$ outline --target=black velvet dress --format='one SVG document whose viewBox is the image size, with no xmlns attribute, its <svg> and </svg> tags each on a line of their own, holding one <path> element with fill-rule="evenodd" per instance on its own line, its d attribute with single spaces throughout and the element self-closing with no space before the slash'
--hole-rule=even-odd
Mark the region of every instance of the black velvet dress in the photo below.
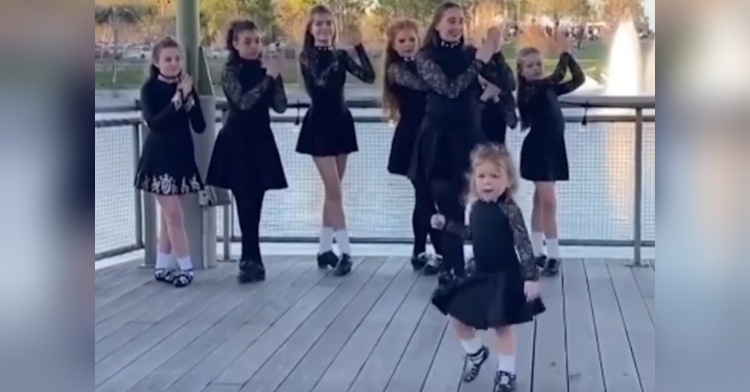
<svg viewBox="0 0 750 392">
<path fill-rule="evenodd" d="M 353 117 L 345 102 L 344 89 L 347 71 L 368 84 L 375 81 L 375 72 L 363 46 L 358 44 L 355 48 L 360 65 L 345 51 L 327 47 L 316 47 L 305 50 L 300 54 L 300 65 L 305 87 L 311 99 L 311 108 L 306 112 L 300 131 L 296 148 L 297 152 L 314 156 L 332 156 L 343 155 L 358 151 L 358 147 Z"/>
<path fill-rule="evenodd" d="M 286 109 L 287 99 L 281 77 L 271 78 L 266 72 L 259 61 L 239 60 L 232 60 L 226 67 L 222 77 L 222 84 L 229 108 L 225 124 L 218 134 L 211 159 L 207 180 L 207 184 L 231 190 L 236 193 L 249 190 L 262 191 L 287 188 L 287 182 L 280 156 L 271 126 L 270 109 L 282 114 Z"/>
<path fill-rule="evenodd" d="M 478 144 L 488 140 L 481 128 L 480 98 L 481 88 L 478 79 L 479 74 L 505 92 L 515 90 L 514 74 L 499 51 L 488 63 L 484 64 L 475 59 L 476 48 L 467 46 L 438 42 L 429 45 L 416 56 L 416 64 L 419 75 L 427 87 L 425 114 L 418 135 L 409 173 L 410 178 L 421 178 L 431 182 L 436 180 L 449 182 L 455 189 L 464 189 L 466 173 L 469 169 L 469 157 L 471 150 Z"/>
<path fill-rule="evenodd" d="M 433 295 L 432 302 L 442 313 L 452 316 L 462 323 L 477 329 L 495 328 L 532 321 L 534 317 L 546 309 L 540 298 L 528 302 L 524 292 L 524 281 L 537 281 L 539 274 L 522 213 L 512 198 L 503 196 L 497 201 L 478 201 L 473 203 L 470 215 L 468 235 L 472 241 L 476 268 L 469 276 L 437 289 Z"/>
<path fill-rule="evenodd" d="M 427 87 L 418 75 L 415 62 L 411 60 L 402 60 L 392 64 L 387 68 L 386 82 L 398 103 L 400 116 L 394 132 L 388 163 L 388 169 L 390 173 L 404 176 L 408 175 L 417 134 L 424 116 Z"/>
<path fill-rule="evenodd" d="M 553 74 L 546 78 L 538 81 L 519 81 L 520 87 L 518 97 L 522 126 L 529 126 L 530 130 L 523 143 L 520 160 L 520 171 L 523 178 L 530 181 L 543 182 L 565 181 L 569 180 L 569 167 L 564 137 L 565 121 L 561 106 L 558 100 L 559 96 L 569 93 L 580 87 L 585 82 L 585 74 L 570 53 L 563 53 Z M 562 82 L 569 68 L 573 78 L 566 82 Z"/>
<path fill-rule="evenodd" d="M 203 116 L 197 94 L 193 91 L 190 95 L 176 104 L 171 100 L 177 94 L 178 82 L 168 82 L 155 78 L 146 82 L 141 90 L 141 109 L 143 117 L 150 131 L 145 139 L 135 178 L 135 186 L 141 190 L 159 195 L 180 195 L 198 192 L 203 188 L 203 183 L 196 164 L 194 154 L 194 147 L 191 130 L 199 134 L 205 131 L 206 123 Z"/>
</svg>

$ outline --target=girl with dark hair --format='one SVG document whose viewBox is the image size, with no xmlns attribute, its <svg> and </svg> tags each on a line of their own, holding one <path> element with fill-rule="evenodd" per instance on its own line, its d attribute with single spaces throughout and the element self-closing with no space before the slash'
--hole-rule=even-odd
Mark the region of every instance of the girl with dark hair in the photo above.
<svg viewBox="0 0 750 392">
<path fill-rule="evenodd" d="M 263 200 L 266 191 L 283 189 L 288 186 L 279 153 L 272 130 L 269 108 L 280 114 L 286 110 L 287 100 L 280 72 L 282 67 L 280 56 L 274 52 L 263 52 L 260 32 L 256 24 L 248 20 L 232 22 L 227 34 L 225 43 L 230 54 L 221 81 L 229 108 L 225 125 L 218 134 L 212 156 L 207 179 L 209 185 L 232 190 L 235 198 L 242 236 L 242 245 L 238 281 L 242 283 L 265 280 L 265 270 L 260 251 L 259 232 Z"/>
<path fill-rule="evenodd" d="M 389 121 L 396 123 L 388 164 L 388 171 L 393 174 L 407 176 L 417 134 L 424 115 L 427 87 L 418 76 L 414 59 L 419 47 L 419 26 L 415 20 L 403 18 L 393 21 L 386 30 L 387 43 L 384 62 L 383 105 Z M 412 267 L 426 275 L 435 275 L 438 271 L 436 266 L 438 255 L 432 259 L 426 252 L 426 243 L 428 234 L 436 250 L 439 255 L 441 234 L 439 230 L 432 229 L 429 224 L 429 219 L 436 211 L 428 184 L 418 180 L 412 180 L 415 192 L 415 204 L 412 216 L 412 223 L 414 238 L 414 244 L 411 261 Z"/>
<path fill-rule="evenodd" d="M 485 41 L 479 49 L 464 45 L 464 12 L 458 4 L 447 2 L 438 7 L 425 37 L 422 48 L 416 57 L 416 66 L 419 76 L 427 87 L 426 107 L 409 173 L 410 178 L 429 184 L 438 210 L 453 224 L 464 225 L 464 208 L 462 195 L 469 166 L 469 155 L 474 146 L 487 139 L 480 127 L 480 102 L 481 88 L 479 82 L 480 75 L 503 91 L 512 91 L 515 87 L 514 74 L 499 51 L 500 31 L 496 28 L 491 28 Z M 452 232 L 443 232 L 442 249 L 443 261 L 439 278 L 442 285 L 465 275 L 463 240 Z"/>
<path fill-rule="evenodd" d="M 348 154 L 358 151 L 354 120 L 345 102 L 344 87 L 347 72 L 367 83 L 374 83 L 375 77 L 374 70 L 361 42 L 361 33 L 355 26 L 351 26 L 345 37 L 353 47 L 359 60 L 359 65 L 346 51 L 336 48 L 336 30 L 333 13 L 325 6 L 317 5 L 311 9 L 305 31 L 303 48 L 300 57 L 300 65 L 305 87 L 311 99 L 310 109 L 306 112 L 299 135 L 296 152 L 312 156 L 323 183 L 325 194 L 321 234 L 317 261 L 320 268 L 334 267 L 334 275 L 341 276 L 349 273 L 352 265 L 350 248 L 343 205 L 342 185 Z M 341 254 L 340 258 L 333 252 L 332 247 L 334 236 Z"/>
<path fill-rule="evenodd" d="M 156 280 L 182 287 L 189 285 L 193 279 L 193 267 L 189 253 L 188 239 L 185 231 L 182 204 L 182 196 L 200 191 L 203 185 L 195 160 L 191 130 L 197 133 L 204 132 L 206 125 L 200 106 L 200 101 L 193 87 L 192 78 L 182 70 L 182 53 L 177 42 L 170 38 L 164 38 L 154 46 L 149 78 L 141 88 L 140 103 L 143 118 L 150 131 L 144 142 L 135 180 L 135 186 L 143 191 L 154 193 L 161 208 L 161 223 L 155 275 Z M 172 252 L 179 263 L 179 271 L 173 271 L 170 264 Z"/>
<path fill-rule="evenodd" d="M 531 240 L 535 255 L 544 257 L 542 262 L 544 276 L 552 276 L 559 273 L 559 246 L 556 215 L 557 204 L 555 182 L 569 180 L 569 169 L 564 136 L 565 122 L 558 96 L 569 93 L 580 87 L 585 81 L 585 74 L 570 53 L 573 41 L 568 38 L 560 37 L 559 45 L 560 57 L 558 64 L 551 76 L 545 76 L 540 50 L 533 48 L 524 48 L 519 52 L 517 68 L 518 78 L 518 99 L 522 130 L 531 129 L 523 142 L 520 159 L 521 176 L 535 185 L 531 218 Z M 563 81 L 569 68 L 573 79 L 563 83 Z M 544 256 L 545 245 L 548 255 Z"/>
</svg>

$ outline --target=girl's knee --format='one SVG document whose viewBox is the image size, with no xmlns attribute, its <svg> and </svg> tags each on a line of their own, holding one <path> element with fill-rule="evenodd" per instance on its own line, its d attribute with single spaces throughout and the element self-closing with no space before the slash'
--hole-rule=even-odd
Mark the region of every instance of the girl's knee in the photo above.
<svg viewBox="0 0 750 392">
<path fill-rule="evenodd" d="M 340 183 L 326 183 L 325 186 L 325 201 L 333 203 L 341 203 L 343 199 L 341 185 Z"/>
<path fill-rule="evenodd" d="M 513 334 L 513 331 L 512 326 L 505 326 L 503 327 L 495 328 L 495 333 L 498 338 L 512 338 Z"/>
<path fill-rule="evenodd" d="M 166 223 L 166 226 L 171 227 L 181 227 L 183 223 L 183 216 L 181 210 L 178 209 L 170 211 L 165 211 L 163 217 Z"/>
</svg>

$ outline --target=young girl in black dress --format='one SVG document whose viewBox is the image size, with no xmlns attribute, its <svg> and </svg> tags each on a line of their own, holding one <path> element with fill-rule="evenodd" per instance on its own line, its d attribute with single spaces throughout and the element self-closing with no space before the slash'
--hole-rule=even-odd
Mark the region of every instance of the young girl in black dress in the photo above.
<svg viewBox="0 0 750 392">
<path fill-rule="evenodd" d="M 418 130 L 423 119 L 427 87 L 418 76 L 414 59 L 419 46 L 419 24 L 412 19 L 402 18 L 392 22 L 386 30 L 387 44 L 384 63 L 385 73 L 385 81 L 383 85 L 383 106 L 390 121 L 397 122 L 394 133 L 388 164 L 388 172 L 407 177 Z M 428 233 L 437 253 L 440 254 L 440 231 L 431 229 L 429 223 L 430 216 L 435 213 L 435 208 L 428 184 L 422 181 L 412 180 L 415 193 L 415 204 L 412 216 L 412 223 L 414 238 L 414 244 L 411 261 L 412 267 L 426 275 L 435 275 L 438 271 L 436 265 L 438 256 L 430 257 L 426 252 L 426 244 Z"/>
<path fill-rule="evenodd" d="M 212 156 L 207 179 L 209 185 L 230 189 L 235 197 L 242 236 L 242 251 L 240 260 L 238 282 L 243 283 L 265 280 L 265 270 L 260 251 L 259 230 L 263 200 L 266 191 L 287 188 L 287 183 L 280 156 L 271 127 L 269 108 L 278 113 L 286 111 L 287 99 L 280 74 L 282 58 L 274 52 L 262 50 L 260 30 L 250 19 L 233 22 L 227 32 L 226 41 L 229 56 L 221 81 L 229 108 L 225 125 L 218 135 Z"/>
<path fill-rule="evenodd" d="M 457 335 L 467 354 L 467 368 L 463 375 L 463 382 L 473 381 L 489 356 L 489 350 L 476 335 L 476 330 L 494 329 L 497 339 L 496 346 L 498 365 L 495 380 L 494 392 L 509 392 L 515 390 L 516 383 L 515 366 L 515 338 L 512 325 L 529 322 L 545 308 L 539 297 L 540 291 L 537 264 L 532 252 L 529 236 L 521 210 L 513 198 L 518 186 L 518 179 L 509 153 L 504 147 L 489 144 L 478 146 L 471 156 L 472 164 L 470 186 L 471 209 L 468 229 L 446 222 L 446 216 L 434 215 L 432 221 L 433 226 L 459 233 L 463 233 L 472 239 L 476 267 L 467 277 L 440 288 L 433 294 L 432 303 L 443 313 L 449 315 Z"/>
<path fill-rule="evenodd" d="M 317 259 L 319 268 L 334 267 L 334 274 L 340 276 L 348 274 L 352 265 L 350 248 L 343 205 L 342 185 L 348 154 L 356 152 L 358 148 L 353 117 L 345 104 L 344 87 L 347 72 L 367 83 L 374 83 L 375 77 L 374 69 L 361 43 L 361 34 L 356 27 L 351 27 L 345 37 L 353 47 L 359 60 L 359 64 L 344 50 L 335 48 L 336 32 L 333 13 L 325 6 L 317 5 L 310 10 L 310 15 L 304 35 L 303 49 L 300 55 L 300 65 L 305 87 L 311 99 L 311 108 L 306 112 L 300 131 L 296 151 L 303 154 L 311 155 L 322 179 L 325 193 L 321 234 Z M 340 258 L 331 250 L 334 236 L 341 254 Z"/>
<path fill-rule="evenodd" d="M 188 239 L 185 231 L 182 204 L 182 196 L 202 190 L 203 184 L 195 162 L 191 130 L 197 133 L 203 133 L 206 126 L 197 95 L 193 88 L 192 78 L 183 71 L 181 50 L 177 42 L 170 38 L 164 38 L 154 46 L 149 78 L 141 88 L 141 109 L 143 118 L 150 131 L 144 142 L 134 185 L 144 191 L 155 194 L 161 209 L 161 223 L 155 275 L 156 280 L 174 284 L 177 288 L 189 285 L 193 279 L 193 267 L 189 253 Z M 176 256 L 180 271 L 171 271 L 171 253 Z"/>
<path fill-rule="evenodd" d="M 465 209 L 462 196 L 465 185 L 465 174 L 470 167 L 469 156 L 472 149 L 486 138 L 480 127 L 480 102 L 481 88 L 478 79 L 480 75 L 504 91 L 514 90 L 515 84 L 514 76 L 499 50 L 500 32 L 497 28 L 489 29 L 487 38 L 479 49 L 464 45 L 464 12 L 458 4 L 447 2 L 438 7 L 425 37 L 422 48 L 415 58 L 417 71 L 427 88 L 425 114 L 417 136 L 415 151 L 409 173 L 409 178 L 429 184 L 437 209 L 450 220 L 463 225 Z M 463 241 L 459 236 L 444 232 L 441 248 L 443 258 L 439 280 L 443 284 L 454 278 L 463 276 L 465 271 Z"/>
<path fill-rule="evenodd" d="M 559 247 L 556 214 L 557 204 L 555 182 L 569 180 L 569 169 L 564 136 L 565 122 L 558 97 L 571 92 L 580 87 L 585 81 L 585 74 L 570 53 L 573 44 L 569 38 L 561 37 L 559 42 L 560 58 L 556 68 L 552 75 L 545 77 L 540 51 L 535 48 L 526 48 L 519 51 L 517 68 L 518 76 L 518 99 L 522 130 L 530 129 L 523 143 L 520 160 L 521 176 L 535 184 L 531 222 L 533 248 L 536 255 L 541 256 L 546 242 L 546 261 L 542 263 L 544 275 L 551 276 L 559 273 Z M 573 77 L 568 81 L 562 82 L 569 68 Z"/>
</svg>

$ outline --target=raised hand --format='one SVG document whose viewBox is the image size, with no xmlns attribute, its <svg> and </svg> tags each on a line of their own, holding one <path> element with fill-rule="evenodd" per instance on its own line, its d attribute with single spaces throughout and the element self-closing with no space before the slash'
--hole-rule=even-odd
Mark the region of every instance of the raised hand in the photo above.
<svg viewBox="0 0 750 392">
<path fill-rule="evenodd" d="M 192 91 L 193 89 L 193 80 L 191 76 L 187 74 L 183 74 L 181 78 L 179 83 L 178 88 L 182 93 L 183 97 L 188 97 Z"/>
<path fill-rule="evenodd" d="M 261 57 L 263 67 L 266 69 L 266 74 L 274 79 L 280 75 L 282 66 L 281 58 L 277 52 L 271 51 L 272 52 L 266 53 Z"/>
<path fill-rule="evenodd" d="M 566 37 L 564 33 L 558 33 L 557 40 L 557 49 L 559 53 L 572 53 L 574 41 L 570 37 Z"/>
<path fill-rule="evenodd" d="M 353 47 L 362 44 L 362 36 L 360 28 L 356 25 L 352 24 L 347 26 L 345 30 L 344 39 L 345 44 Z"/>
</svg>

